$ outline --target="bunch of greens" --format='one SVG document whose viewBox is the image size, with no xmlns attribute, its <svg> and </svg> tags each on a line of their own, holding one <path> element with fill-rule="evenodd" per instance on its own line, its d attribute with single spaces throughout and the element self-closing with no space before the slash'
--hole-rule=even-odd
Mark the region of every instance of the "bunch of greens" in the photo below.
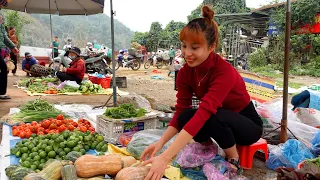
<svg viewBox="0 0 320 180">
<path fill-rule="evenodd" d="M 45 111 L 50 112 L 54 111 L 57 112 L 61 112 L 57 109 L 51 104 L 48 101 L 44 100 L 43 100 L 39 98 L 38 99 L 31 101 L 30 101 L 26 103 L 22 106 L 21 106 L 20 110 L 24 112 L 33 111 Z"/>
<path fill-rule="evenodd" d="M 123 104 L 118 107 L 105 109 L 107 110 L 105 111 L 104 115 L 106 116 L 115 119 L 121 119 L 128 118 L 141 117 L 145 115 L 146 114 L 146 110 L 141 108 L 140 109 L 136 109 L 132 104 Z"/>
</svg>

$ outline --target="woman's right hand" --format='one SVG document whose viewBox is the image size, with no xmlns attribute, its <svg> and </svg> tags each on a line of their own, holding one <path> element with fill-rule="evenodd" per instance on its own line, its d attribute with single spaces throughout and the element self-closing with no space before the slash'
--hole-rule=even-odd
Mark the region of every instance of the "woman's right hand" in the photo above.
<svg viewBox="0 0 320 180">
<path fill-rule="evenodd" d="M 163 146 L 160 142 L 161 141 L 159 141 L 155 143 L 150 145 L 145 149 L 140 157 L 141 162 L 142 161 L 146 161 L 146 160 L 156 156 L 157 153 L 161 150 Z"/>
</svg>

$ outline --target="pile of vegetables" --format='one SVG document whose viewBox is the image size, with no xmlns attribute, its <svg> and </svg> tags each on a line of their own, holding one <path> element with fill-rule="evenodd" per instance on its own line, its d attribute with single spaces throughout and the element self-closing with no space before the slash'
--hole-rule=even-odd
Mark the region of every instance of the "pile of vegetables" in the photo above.
<svg viewBox="0 0 320 180">
<path fill-rule="evenodd" d="M 307 162 L 310 162 L 316 165 L 320 168 L 320 156 L 314 159 L 307 160 Z"/>
<path fill-rule="evenodd" d="M 96 133 L 92 134 L 90 131 L 84 132 L 77 131 L 70 132 L 69 129 L 58 134 L 36 135 L 32 135 L 29 139 L 25 139 L 15 145 L 9 152 L 19 158 L 22 166 L 26 168 L 30 168 L 34 170 L 42 170 L 46 162 L 50 159 L 65 160 L 74 161 L 80 156 L 85 154 L 90 149 L 95 149 L 96 151 L 104 154 L 107 150 L 107 145 L 104 141 L 104 137 Z"/>
<path fill-rule="evenodd" d="M 88 132 L 95 133 L 95 129 L 91 123 L 87 120 L 83 119 L 78 119 L 78 123 L 74 121 L 71 119 L 64 119 L 64 116 L 61 114 L 56 117 L 56 119 L 50 118 L 51 119 L 46 119 L 38 123 L 34 121 L 30 124 L 21 123 L 17 126 L 13 126 L 12 128 L 12 132 L 13 136 L 18 136 L 21 138 L 30 138 L 32 134 L 42 135 L 47 134 L 57 134 L 63 132 L 67 130 L 72 131 L 77 130 L 81 132 L 85 132 L 90 131 Z"/>
<path fill-rule="evenodd" d="M 59 114 L 63 114 L 63 112 L 57 109 L 51 104 L 48 101 L 40 99 L 33 100 L 26 103 L 22 106 L 20 108 L 20 112 L 14 114 L 7 117 L 9 122 L 9 124 L 20 123 L 20 122 L 31 123 L 32 121 L 36 121 L 38 122 L 44 119 L 53 118 L 57 117 Z"/>
<path fill-rule="evenodd" d="M 123 104 L 118 107 L 111 108 L 107 108 L 104 114 L 106 116 L 110 118 L 117 119 L 131 118 L 140 117 L 144 116 L 147 112 L 146 110 L 142 108 L 138 109 L 135 108 L 134 105 L 130 104 Z"/>
<path fill-rule="evenodd" d="M 85 81 L 80 85 L 79 90 L 82 92 L 80 93 L 88 94 L 103 93 L 104 91 L 104 90 L 101 85 L 95 84 L 94 84 L 90 81 Z"/>
</svg>

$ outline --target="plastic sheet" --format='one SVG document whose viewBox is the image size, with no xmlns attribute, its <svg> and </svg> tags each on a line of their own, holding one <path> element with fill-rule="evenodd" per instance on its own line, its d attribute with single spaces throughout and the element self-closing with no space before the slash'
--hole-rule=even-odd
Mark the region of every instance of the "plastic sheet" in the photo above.
<svg viewBox="0 0 320 180">
<path fill-rule="evenodd" d="M 160 139 L 164 132 L 164 130 L 153 129 L 149 129 L 147 130 L 140 131 L 136 133 L 135 133 L 127 147 L 127 151 L 131 154 L 137 159 L 140 159 L 140 157 L 145 148 L 154 143 L 160 140 Z M 173 141 L 174 139 L 173 137 L 168 143 L 164 145 L 163 149 L 159 152 L 158 151 L 158 155 L 165 151 Z"/>
<path fill-rule="evenodd" d="M 209 162 L 214 159 L 218 151 L 218 146 L 214 143 L 213 143 L 209 145 L 203 145 L 199 143 L 195 142 L 186 146 L 177 156 L 176 161 L 181 167 L 186 168 L 192 168 L 197 167 Z"/>
<path fill-rule="evenodd" d="M 275 170 L 280 167 L 284 167 L 286 166 L 280 159 L 281 155 L 282 156 L 280 147 L 276 145 L 268 145 L 269 153 L 269 157 L 267 161 L 266 160 L 266 164 L 267 168 L 274 170 Z"/>
<path fill-rule="evenodd" d="M 203 166 L 203 171 L 206 176 L 208 180 L 227 180 L 230 178 L 228 178 L 219 172 L 213 164 L 208 163 Z"/>
</svg>

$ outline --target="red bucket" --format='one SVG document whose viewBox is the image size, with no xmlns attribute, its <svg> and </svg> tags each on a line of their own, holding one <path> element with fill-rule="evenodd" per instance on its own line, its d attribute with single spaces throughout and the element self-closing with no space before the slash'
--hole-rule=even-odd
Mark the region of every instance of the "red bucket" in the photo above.
<svg viewBox="0 0 320 180">
<path fill-rule="evenodd" d="M 112 77 L 106 77 L 104 78 L 100 78 L 100 85 L 105 89 L 110 88 L 111 78 Z"/>
<path fill-rule="evenodd" d="M 89 80 L 94 84 L 100 84 L 100 78 L 94 76 L 88 75 Z"/>
</svg>

